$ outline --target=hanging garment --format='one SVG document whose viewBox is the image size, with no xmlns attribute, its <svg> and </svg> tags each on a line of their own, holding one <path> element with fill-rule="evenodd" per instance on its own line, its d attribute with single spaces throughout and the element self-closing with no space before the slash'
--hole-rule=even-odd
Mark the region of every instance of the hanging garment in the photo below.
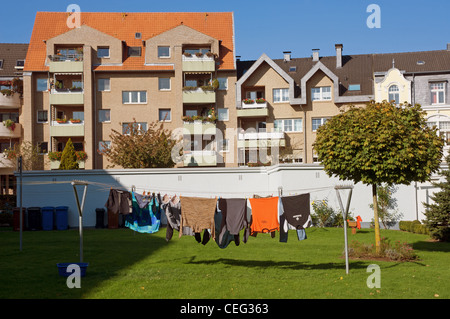
<svg viewBox="0 0 450 319">
<path fill-rule="evenodd" d="M 216 232 L 218 232 L 218 236 L 216 236 L 216 242 L 220 248 L 226 248 L 231 241 L 235 242 L 237 247 L 240 243 L 240 239 L 239 234 L 242 229 L 245 229 L 243 238 L 243 242 L 246 243 L 250 232 L 249 224 L 247 218 L 247 203 L 246 199 L 228 199 L 220 198 L 217 202 L 215 220 Z"/>
<path fill-rule="evenodd" d="M 257 233 L 271 233 L 271 237 L 275 237 L 275 231 L 279 231 L 278 208 L 278 197 L 270 197 L 268 198 L 251 198 L 249 199 L 252 211 L 250 235 L 256 237 Z"/>
<path fill-rule="evenodd" d="M 204 232 L 204 240 L 202 243 L 206 244 L 208 238 L 209 241 L 209 236 L 215 239 L 215 232 L 214 217 L 217 199 L 188 197 L 180 196 L 181 212 L 181 216 L 179 238 L 184 234 L 184 227 L 187 226 L 191 227 L 193 232 L 197 234 L 196 237 L 197 241 L 200 233 L 204 230 L 210 230 L 210 233 Z"/>
<path fill-rule="evenodd" d="M 118 213 L 126 215 L 126 214 L 130 214 L 132 211 L 131 206 L 132 208 L 131 201 L 131 194 L 128 192 L 115 189 L 111 189 L 106 203 L 105 204 L 105 208 L 106 206 L 107 210 L 115 214 Z"/>
<path fill-rule="evenodd" d="M 135 231 L 142 233 L 154 233 L 158 231 L 160 226 L 160 221 L 161 213 L 160 204 L 158 201 L 156 196 L 146 196 L 133 192 L 132 193 L 132 201 L 133 209 L 132 213 L 126 216 L 125 226 Z"/>
<path fill-rule="evenodd" d="M 312 221 L 310 214 L 310 193 L 304 194 L 284 197 L 280 197 L 279 206 L 280 230 L 280 242 L 287 242 L 289 229 L 295 229 L 297 232 L 297 236 L 299 240 L 303 240 L 307 238 L 306 233 L 304 229 L 311 226 Z"/>
<path fill-rule="evenodd" d="M 173 230 L 179 231 L 180 227 L 181 217 L 181 206 L 179 197 L 175 196 L 170 199 L 168 195 L 164 195 L 162 199 L 162 207 L 167 219 L 166 236 L 166 241 L 170 241 L 173 236 Z M 193 236 L 194 234 L 190 227 L 183 227 L 183 235 L 188 235 Z"/>
</svg>

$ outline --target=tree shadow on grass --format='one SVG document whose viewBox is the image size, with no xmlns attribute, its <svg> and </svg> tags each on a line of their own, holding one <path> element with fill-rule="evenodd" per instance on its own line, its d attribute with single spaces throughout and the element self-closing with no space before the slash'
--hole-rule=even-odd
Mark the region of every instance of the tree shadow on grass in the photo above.
<svg viewBox="0 0 450 319">
<path fill-rule="evenodd" d="M 200 264 L 211 265 L 219 263 L 224 264 L 230 266 L 234 266 L 252 268 L 277 268 L 281 269 L 302 270 L 318 270 L 341 269 L 345 269 L 345 264 L 339 263 L 310 263 L 304 262 L 282 261 L 260 260 L 240 260 L 224 258 L 220 258 L 216 259 L 195 261 L 195 256 L 186 264 Z M 352 269 L 366 269 L 370 261 L 357 261 L 349 260 L 349 267 Z"/>
<path fill-rule="evenodd" d="M 422 241 L 416 242 L 412 244 L 414 250 L 421 251 L 427 251 L 446 252 L 450 252 L 450 242 L 443 242 L 435 241 L 429 240 L 431 241 Z"/>
</svg>

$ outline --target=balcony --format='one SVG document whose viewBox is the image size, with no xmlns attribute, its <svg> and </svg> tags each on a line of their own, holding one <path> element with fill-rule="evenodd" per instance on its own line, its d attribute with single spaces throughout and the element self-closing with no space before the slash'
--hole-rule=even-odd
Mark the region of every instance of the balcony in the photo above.
<svg viewBox="0 0 450 319">
<path fill-rule="evenodd" d="M 216 133 L 216 125 L 215 123 L 196 121 L 194 122 L 185 122 L 183 126 L 184 135 L 215 135 Z"/>
<path fill-rule="evenodd" d="M 54 161 L 50 161 L 50 168 L 51 170 L 55 170 L 59 169 L 60 163 L 61 162 L 56 160 Z M 79 169 L 84 169 L 85 167 L 85 163 L 84 161 L 80 161 L 78 162 L 79 166 Z"/>
<path fill-rule="evenodd" d="M 215 71 L 215 61 L 213 56 L 206 56 L 208 55 L 204 54 L 201 56 L 197 56 L 194 54 L 190 56 L 183 55 L 182 58 L 182 68 L 183 72 L 211 72 Z"/>
<path fill-rule="evenodd" d="M 237 110 L 237 116 L 240 117 L 267 117 L 269 114 L 266 101 L 262 99 L 262 100 L 257 102 L 254 100 L 245 99 L 247 100 L 242 101 L 242 104 L 241 108 Z"/>
<path fill-rule="evenodd" d="M 276 146 L 283 147 L 286 145 L 285 136 L 284 132 L 247 132 L 245 133 L 238 133 L 238 140 L 237 144 L 238 148 L 255 148 Z"/>
<path fill-rule="evenodd" d="M 53 89 L 51 90 L 50 99 L 50 104 L 57 105 L 80 105 L 84 104 L 84 95 L 83 90 L 79 89 L 75 90 L 66 89 L 60 90 Z"/>
<path fill-rule="evenodd" d="M 66 55 L 57 55 L 49 56 L 49 71 L 53 73 L 83 73 L 83 54 L 68 54 Z"/>
<path fill-rule="evenodd" d="M 192 152 L 187 152 L 183 155 L 185 156 L 184 162 L 184 166 L 216 166 L 217 164 L 217 152 L 215 151 L 190 151 Z"/>
<path fill-rule="evenodd" d="M 8 159 L 4 153 L 0 154 L 0 169 L 12 169 L 12 173 L 16 167 L 16 162 L 17 161 Z"/>
<path fill-rule="evenodd" d="M 7 128 L 4 124 L 0 122 L 0 138 L 20 138 L 22 133 L 22 127 L 20 123 L 14 123 L 14 128 Z"/>
<path fill-rule="evenodd" d="M 20 94 L 16 93 L 15 94 L 8 96 L 1 94 L 0 95 L 0 109 L 20 108 L 21 107 Z"/>
<path fill-rule="evenodd" d="M 63 123 L 58 123 L 57 121 L 53 121 L 51 122 L 50 131 L 50 136 L 59 137 L 71 137 L 84 136 L 84 124 L 83 122 L 75 124 L 69 123 L 71 122 Z"/>
<path fill-rule="evenodd" d="M 195 88 L 197 89 L 183 89 L 183 103 L 191 103 L 195 104 L 208 103 L 215 103 L 216 101 L 216 94 L 214 90 L 205 89 L 199 88 Z"/>
</svg>

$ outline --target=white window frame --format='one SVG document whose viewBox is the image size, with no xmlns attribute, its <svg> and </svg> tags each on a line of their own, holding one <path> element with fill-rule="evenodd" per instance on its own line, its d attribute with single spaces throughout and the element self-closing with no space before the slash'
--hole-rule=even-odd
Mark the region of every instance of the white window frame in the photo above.
<svg viewBox="0 0 450 319">
<path fill-rule="evenodd" d="M 220 146 L 220 152 L 223 153 L 229 153 L 230 151 L 229 143 L 229 139 L 222 139 L 221 143 L 219 144 Z"/>
<path fill-rule="evenodd" d="M 217 79 L 219 83 L 219 87 L 218 90 L 224 90 L 224 91 L 228 90 L 228 78 L 224 77 L 218 77 Z"/>
<path fill-rule="evenodd" d="M 108 46 L 101 46 L 97 47 L 97 58 L 103 59 L 104 58 L 110 58 L 110 47 Z M 108 51 L 108 55 L 106 56 L 99 56 L 99 50 L 102 49 L 107 49 Z"/>
<path fill-rule="evenodd" d="M 110 78 L 99 78 L 98 81 L 98 91 L 103 92 L 107 92 L 111 91 L 111 83 Z M 103 86 L 100 85 L 100 82 L 103 82 Z M 105 89 L 106 87 L 105 83 L 107 83 L 107 89 Z"/>
<path fill-rule="evenodd" d="M 101 123 L 111 123 L 111 110 L 109 109 L 99 109 L 98 112 L 98 122 Z M 103 111 L 104 112 L 109 112 L 109 120 L 103 121 L 99 120 L 101 119 L 100 113 Z"/>
<path fill-rule="evenodd" d="M 303 118 L 294 118 L 292 119 L 278 119 L 274 121 L 274 131 L 277 132 L 295 133 L 299 133 L 303 132 Z M 296 121 L 301 121 L 300 130 L 296 130 L 295 124 Z M 280 125 L 277 129 L 275 126 L 275 121 L 276 122 Z M 290 127 L 291 129 L 286 131 L 285 127 Z"/>
<path fill-rule="evenodd" d="M 164 45 L 166 46 L 162 45 L 157 47 L 157 54 L 158 58 L 165 59 L 171 58 L 171 50 L 170 46 Z M 160 55 L 160 51 L 158 50 L 161 48 L 168 48 L 168 56 L 164 56 Z"/>
<path fill-rule="evenodd" d="M 446 91 L 445 93 L 446 87 L 445 82 L 433 82 L 435 83 L 430 83 L 430 93 L 431 105 L 440 105 L 445 104 L 446 98 Z M 439 93 L 443 92 L 443 101 L 441 102 L 439 102 Z M 433 95 L 435 94 L 437 98 L 437 102 L 435 103 L 433 103 Z M 438 86 L 442 86 L 443 87 L 438 87 Z"/>
<path fill-rule="evenodd" d="M 158 121 L 161 122 L 170 122 L 172 121 L 172 117 L 171 110 L 170 108 L 161 108 L 159 109 L 158 110 Z M 170 118 L 165 120 L 161 119 L 161 114 L 160 112 L 163 111 L 168 111 L 169 117 Z"/>
<path fill-rule="evenodd" d="M 388 102 L 395 101 L 395 103 L 397 106 L 400 102 L 400 90 L 398 85 L 396 84 L 392 84 L 394 85 L 389 86 L 388 91 Z M 394 90 L 395 89 L 397 90 Z"/>
<path fill-rule="evenodd" d="M 219 108 L 217 109 L 218 113 L 218 120 L 221 121 L 229 121 L 229 109 L 227 108 Z"/>
<path fill-rule="evenodd" d="M 287 88 L 274 88 L 273 91 L 273 103 L 284 103 L 289 102 L 289 89 Z M 279 98 L 279 100 L 277 99 L 276 98 L 277 95 Z M 274 93 L 276 92 L 280 92 L 278 94 Z"/>
<path fill-rule="evenodd" d="M 311 121 L 311 127 L 313 132 L 316 132 L 318 128 L 326 123 L 329 119 L 330 118 L 324 117 L 322 118 L 312 118 Z M 320 122 L 319 126 L 315 129 L 314 128 L 314 122 L 315 120 L 319 120 Z"/>
<path fill-rule="evenodd" d="M 48 111 L 46 110 L 38 110 L 37 113 L 37 118 L 36 116 L 37 123 L 39 123 L 44 124 L 49 122 L 48 115 Z M 39 113 L 41 112 L 46 112 L 47 114 L 47 121 L 39 121 Z"/>
<path fill-rule="evenodd" d="M 147 104 L 147 91 L 143 90 L 144 91 L 122 91 L 122 104 L 127 104 L 125 105 L 132 104 Z M 137 92 L 138 94 L 138 102 L 131 102 L 132 92 Z M 128 92 L 128 101 L 130 102 L 124 102 L 123 98 L 123 94 L 125 93 Z M 146 96 L 145 102 L 141 102 L 141 93 L 144 92 L 145 92 L 145 98 Z"/>
<path fill-rule="evenodd" d="M 102 151 L 102 143 L 106 144 L 108 149 L 109 148 L 111 147 L 111 141 L 99 141 L 98 148 L 99 151 Z"/>
<path fill-rule="evenodd" d="M 158 78 L 158 87 L 159 91 L 171 91 L 171 78 L 169 77 L 160 77 L 162 78 Z M 168 80 L 169 84 L 169 88 L 161 88 L 161 84 L 160 80 L 164 80 L 162 79 Z"/>
<path fill-rule="evenodd" d="M 39 92 L 43 92 L 48 91 L 48 82 L 47 78 L 37 78 L 36 81 L 36 91 Z M 46 89 L 44 90 L 39 90 L 38 88 L 39 84 L 38 86 L 39 81 L 45 81 L 46 85 Z"/>
<path fill-rule="evenodd" d="M 324 86 L 320 87 L 317 87 L 311 88 L 311 101 L 331 101 L 332 99 L 332 97 L 331 86 Z M 324 92 L 325 87 L 329 89 L 329 95 L 328 97 L 328 92 Z M 318 98 L 315 97 L 315 96 L 318 92 Z"/>
<path fill-rule="evenodd" d="M 136 123 L 138 130 L 141 130 L 142 124 L 145 124 L 145 131 L 147 131 L 148 127 L 148 123 L 146 122 L 136 122 Z M 128 127 L 128 124 L 134 124 L 134 122 L 123 122 L 122 125 L 122 134 L 125 135 L 131 135 L 128 133 L 124 133 L 124 129 L 125 123 Z"/>
<path fill-rule="evenodd" d="M 48 148 L 49 144 L 48 146 L 49 143 L 45 141 L 42 141 L 37 143 L 37 146 L 39 153 L 37 154 L 44 155 L 48 154 L 48 150 L 49 152 Z M 42 153 L 41 150 L 41 144 L 42 144 L 45 143 L 47 144 L 47 151 L 46 153 Z"/>
</svg>

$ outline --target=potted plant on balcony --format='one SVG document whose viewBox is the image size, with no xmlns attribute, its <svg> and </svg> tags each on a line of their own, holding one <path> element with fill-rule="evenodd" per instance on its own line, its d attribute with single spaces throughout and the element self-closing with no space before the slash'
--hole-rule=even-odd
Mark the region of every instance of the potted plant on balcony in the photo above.
<svg viewBox="0 0 450 319">
<path fill-rule="evenodd" d="M 70 122 L 73 123 L 81 123 L 81 119 L 72 119 L 71 117 Z"/>
<path fill-rule="evenodd" d="M 203 53 L 199 52 L 196 52 L 195 55 L 200 58 L 201 57 L 203 56 Z"/>
<path fill-rule="evenodd" d="M 79 161 L 85 161 L 87 158 L 87 153 L 84 151 L 76 151 L 75 154 L 78 162 Z"/>
<path fill-rule="evenodd" d="M 263 98 L 259 98 L 255 100 L 256 103 L 261 104 L 266 102 L 267 101 Z"/>
<path fill-rule="evenodd" d="M 11 131 L 11 132 L 14 131 L 16 125 L 15 122 L 10 119 L 6 119 L 8 120 L 3 121 L 3 125 Z"/>
<path fill-rule="evenodd" d="M 62 124 L 67 123 L 67 119 L 58 119 L 57 117 L 56 121 L 57 123 Z"/>
<path fill-rule="evenodd" d="M 62 154 L 62 152 L 48 152 L 48 157 L 50 161 L 60 161 Z"/>
<path fill-rule="evenodd" d="M 247 98 L 243 100 L 243 103 L 246 104 L 253 104 L 255 101 L 253 99 L 249 99 Z"/>
<path fill-rule="evenodd" d="M 192 54 L 188 52 L 184 52 L 183 55 L 186 57 L 191 57 L 192 55 Z"/>
</svg>

